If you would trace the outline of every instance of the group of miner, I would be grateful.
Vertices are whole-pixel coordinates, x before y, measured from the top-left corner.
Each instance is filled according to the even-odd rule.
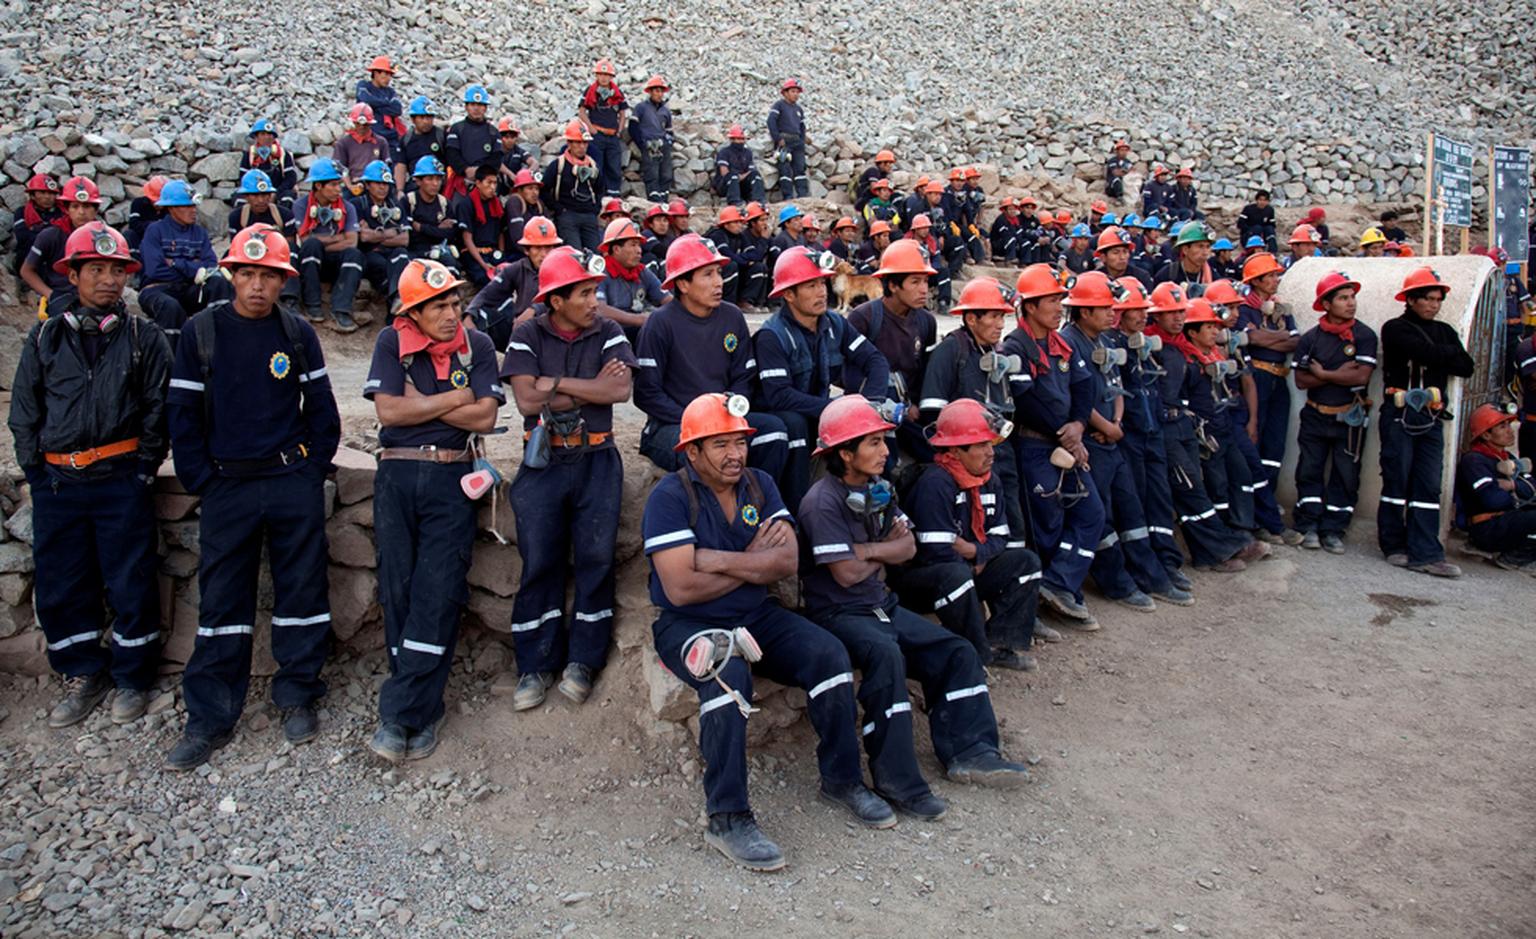
[[[656,655],[697,694],[710,845],[749,869],[778,870],[785,855],[759,828],[748,801],[746,735],[754,674],[803,690],[819,744],[820,797],[873,829],[946,814],[915,752],[915,711],[926,712],[934,754],[948,781],[1017,788],[1030,773],[1002,753],[987,669],[1036,670],[1036,647],[1076,632],[1100,628],[1084,589],[1140,612],[1196,603],[1192,569],[1236,576],[1284,545],[1343,554],[1374,409],[1365,389],[1381,369],[1379,549],[1390,564],[1441,577],[1459,576],[1439,540],[1449,382],[1475,370],[1455,328],[1436,318],[1452,287],[1429,265],[1412,270],[1380,335],[1356,318],[1359,289],[1346,257],[1309,288],[1314,323],[1276,298],[1293,260],[1329,251],[1321,215],[1297,227],[1280,257],[1267,195],[1243,210],[1243,247],[1210,235],[1188,172],[1153,166],[1137,215],[1097,203],[1082,221],[1007,197],[984,232],[979,172],[963,168],[894,193],[894,154],[883,150],[855,182],[855,213],[821,226],[790,200],[807,194],[801,84],[786,80],[767,117],[784,205],[772,213],[742,126],[730,127],[711,188],[724,203],[703,235],[672,190],[671,119],[660,75],[632,109],[604,59],[543,171],[509,118],[490,126],[484,86],[464,92],[465,117],[444,131],[424,96],[402,107],[383,56],[359,85],[347,135],[307,168],[307,191],[269,121],[253,123],[222,257],[197,221],[198,196],[184,179],[149,180],[121,232],[96,218],[101,197],[90,179],[36,177],[17,229],[20,276],[41,300],[14,379],[9,423],[34,510],[35,606],[51,665],[67,682],[49,725],[77,725],[110,695],[111,721],[127,725],[144,714],[159,662],[161,622],[153,483],[168,454],[181,485],[201,499],[198,629],[181,681],[187,722],[165,765],[190,771],[230,741],[247,698],[263,553],[273,584],[271,696],[290,744],[314,740],[330,638],[325,487],[342,426],[316,322],[348,333],[367,321],[352,301],[363,278],[389,305],[362,391],[379,423],[373,514],[388,666],[370,750],[389,762],[427,758],[438,745],[482,499],[502,497],[483,447],[511,395],[525,445],[508,490],[522,563],[510,621],[518,674],[512,709],[540,708],[551,689],[578,706],[589,698],[611,651],[623,472],[613,408],[631,400],[646,417],[638,450],[664,472],[642,510]],[[1509,359],[1523,409],[1477,408],[1453,484],[1460,525],[1504,567],[1536,575],[1536,480],[1511,447],[1536,424],[1536,365],[1529,298],[1512,290]],[[1287,522],[1276,497],[1294,395],[1302,395],[1293,509]],[[629,146],[638,151],[648,208],[638,220],[619,198]],[[850,272],[878,288],[844,316],[832,308],[832,280]],[[976,275],[957,288],[963,264],[988,260],[1022,267],[1012,284]],[[1127,146],[1107,163],[1108,196],[1126,201]],[[1360,252],[1405,251],[1406,235],[1371,228]],[[754,333],[743,310],[769,314]],[[942,339],[936,312],[957,317]],[[137,311],[124,299],[138,274]]]

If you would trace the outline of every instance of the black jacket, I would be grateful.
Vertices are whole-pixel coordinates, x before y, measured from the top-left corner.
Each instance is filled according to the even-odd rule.
[[[13,386],[9,419],[18,463],[33,482],[43,478],[45,452],[70,453],[138,437],[137,471],[151,478],[169,450],[165,408],[170,369],[170,348],[161,330],[152,320],[130,315],[120,305],[118,326],[100,337],[95,363],[89,364],[81,335],[63,316],[55,316],[34,326],[24,342]],[[89,479],[109,476],[132,457],[103,460],[85,468],[47,467],[65,479]]]

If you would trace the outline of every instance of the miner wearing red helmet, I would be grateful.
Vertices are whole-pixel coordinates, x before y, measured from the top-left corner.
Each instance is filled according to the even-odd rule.
[[[761,407],[780,419],[787,428],[789,444],[781,491],[787,505],[796,510],[810,483],[810,448],[805,444],[814,438],[821,415],[832,399],[833,386],[849,393],[858,392],[880,403],[888,396],[889,377],[887,361],[861,333],[850,327],[842,315],[828,309],[827,280],[833,276],[831,253],[794,246],[781,253],[775,263],[770,297],[781,301],[780,307],[759,329],[754,340],[760,392],[758,398]]]
[[[798,102],[804,88],[798,79],[790,78],[782,82],[780,88],[781,98],[770,107],[767,117],[767,133],[776,155],[781,199],[787,201],[797,198],[805,198],[810,195],[805,153],[808,142],[804,112]]]
[[[659,279],[664,276],[664,262],[667,249],[677,236],[673,232],[665,205],[652,205],[645,212],[642,223],[643,249],[646,265]]]
[[[842,261],[854,263],[857,249],[859,225],[853,218],[845,215],[838,215],[831,226],[831,236],[826,248]]]
[[[517,171],[512,181],[511,193],[504,202],[504,210],[506,225],[506,254],[513,259],[524,257],[524,253],[520,244],[526,224],[534,216],[548,217],[541,199],[541,177],[533,170],[524,168]]]
[[[43,227],[36,237],[20,265],[20,276],[25,285],[44,298],[51,298],[55,291],[69,292],[72,288],[68,276],[58,269],[58,262],[65,258],[68,235],[76,229],[98,218],[101,201],[101,196],[94,182],[84,177],[75,176],[68,179],[62,186],[58,203],[62,208],[62,220]]]
[[[389,167],[391,159],[390,143],[373,131],[375,116],[369,104],[358,103],[351,106],[346,116],[347,128],[335,142],[331,159],[344,172],[352,197],[362,195],[363,175],[368,165],[376,161],[384,162]]]
[[[1536,575],[1536,483],[1529,456],[1516,457],[1511,449],[1515,444],[1519,415],[1493,404],[1482,404],[1471,414],[1467,436],[1468,446],[1459,459],[1456,476],[1456,504],[1465,515],[1471,543],[1479,549],[1496,554],[1495,563],[1502,568]]]
[[[578,102],[577,117],[592,134],[591,150],[599,171],[598,195],[602,197],[617,197],[621,195],[624,166],[628,149],[620,138],[629,110],[628,100],[615,83],[616,68],[608,58],[601,58],[593,66],[594,80],[586,89]]]
[[[564,246],[548,254],[540,268],[538,301],[544,310],[515,327],[500,374],[510,386],[524,425],[525,451],[510,491],[523,566],[510,618],[519,678],[513,697],[514,711],[540,706],[551,686],[577,705],[585,701],[606,661],[613,630],[615,541],[622,512],[623,465],[613,433],[613,405],[629,400],[636,359],[620,325],[600,314],[597,289],[604,276],[603,257]],[[574,602],[566,614],[567,583],[574,583]]]
[[[426,758],[435,750],[444,709],[443,696],[453,664],[475,536],[478,492],[463,485],[474,467],[477,436],[491,431],[505,396],[497,375],[496,349],[487,335],[464,326],[459,289],[462,283],[446,265],[430,259],[411,259],[390,291],[399,297],[400,313],[377,337],[363,393],[373,403],[379,423],[379,464],[374,479],[373,522],[376,534],[379,594],[384,617],[389,674],[379,691],[379,725],[368,746],[389,762]]]
[[[861,678],[857,695],[863,712],[863,738],[875,790],[899,812],[928,823],[947,813],[947,803],[933,794],[918,764],[913,738],[914,715],[906,689],[909,676],[924,685],[933,750],[949,779],[1008,788],[1023,786],[1030,775],[1023,765],[1003,759],[983,664],[993,652],[986,640],[977,651],[965,637],[902,606],[886,579],[917,554],[913,523],[896,503],[893,485],[882,477],[888,457],[887,432],[894,427],[860,394],[847,394],[829,403],[821,415],[816,452],[828,471],[808,492],[797,514],[812,564],[802,572],[806,616],[841,640]],[[965,525],[964,535],[995,546],[977,567],[998,566],[991,579],[1007,579],[1016,595],[1025,596],[1020,569],[998,558],[996,527],[1004,523],[994,507],[989,519],[981,495],[989,473],[970,475],[957,458],[982,524],[992,524],[994,536]],[[950,528],[954,512],[946,512],[940,531],[955,543],[962,537]],[[1026,615],[1017,603],[1009,612],[1017,619]]]
[[[642,235],[633,220],[623,216],[611,222],[605,230],[602,248],[604,275],[597,288],[599,310],[602,315],[619,324],[631,345],[638,341],[639,330],[651,311],[666,301],[667,295],[661,286],[660,279],[644,264]]]
[[[19,273],[21,263],[26,258],[37,235],[50,225],[64,226],[68,224],[57,202],[60,186],[53,176],[42,173],[36,173],[28,179],[26,186],[27,201],[15,218],[12,229],[14,250],[12,272]]]
[[[672,299],[651,313],[640,332],[637,350],[638,370],[635,381],[635,404],[648,415],[640,446],[641,452],[664,470],[678,469],[682,459],[676,449],[682,416],[687,403],[702,394],[719,392],[748,397],[758,376],[750,329],[740,308],[723,300],[723,268],[730,262],[707,241],[692,232],[676,239],[667,250],[663,287],[672,291]],[[783,422],[772,415],[754,411],[748,418],[756,433],[750,449],[752,464],[779,479],[787,456],[788,436]]]
[[[1126,140],[1117,138],[1114,142],[1112,153],[1105,161],[1105,195],[1122,201],[1124,195],[1124,178],[1135,166],[1129,158],[1130,146]]]
[[[340,440],[341,424],[321,345],[312,325],[277,304],[285,282],[296,274],[287,240],[275,229],[258,224],[237,234],[219,265],[230,273],[234,299],[210,306],[189,320],[179,339],[170,379],[168,411],[176,474],[187,491],[201,496],[198,536],[200,548],[198,629],[181,684],[187,719],[181,738],[167,757],[168,769],[192,770],[229,742],[241,716],[249,683],[259,567],[266,553],[274,593],[271,644],[278,670],[271,683],[271,698],[281,713],[283,737],[294,746],[313,740],[320,733],[316,705],[327,689],[321,675],[331,637],[324,485]]]
[[[739,206],[748,200],[762,202],[765,197],[764,182],[755,165],[755,154],[746,144],[747,135],[741,124],[732,124],[727,132],[727,143],[717,151],[715,159],[715,170],[710,179],[711,190],[730,204]]]
[[[126,725],[144,713],[157,672],[161,616],[156,577],[158,536],[151,485],[169,448],[164,410],[171,351],[158,326],[128,310],[122,299],[129,275],[138,269],[124,236],[101,221],[89,221],[71,232],[58,264],[72,287],[46,320],[35,324],[20,348],[8,418],[17,461],[29,484],[32,512],[31,554],[38,573],[32,598],[51,668],[63,678],[66,692],[47,717],[50,728],[77,725],[113,688],[112,722]]]
[[[641,167],[641,176],[646,192],[646,198],[653,202],[666,202],[670,197],[675,184],[672,151],[674,140],[672,129],[673,116],[666,102],[666,95],[671,89],[663,77],[658,74],[650,77],[642,88],[647,97],[635,106],[629,124],[630,137],[639,152]]]

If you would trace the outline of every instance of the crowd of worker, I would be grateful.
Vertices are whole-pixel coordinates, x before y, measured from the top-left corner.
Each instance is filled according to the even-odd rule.
[[[1106,195],[1083,217],[1004,197],[994,219],[974,168],[893,191],[894,153],[882,150],[854,184],[853,212],[822,225],[789,200],[807,195],[801,84],[786,80],[767,118],[783,205],[772,213],[742,126],[730,127],[711,188],[724,202],[709,226],[672,194],[669,88],[657,75],[632,111],[605,59],[542,172],[509,118],[490,126],[484,87],[465,91],[465,118],[444,131],[425,97],[401,106],[382,56],[359,85],[348,135],[300,176],[269,122],[254,123],[222,258],[196,220],[198,198],[185,180],[150,180],[122,233],[96,218],[101,197],[90,179],[35,177],[18,228],[19,270],[42,312],[22,350],[8,419],[33,501],[37,614],[52,666],[69,684],[48,722],[71,727],[112,694],[111,720],[128,724],[144,713],[158,664],[161,625],[152,483],[168,453],[183,486],[201,498],[198,631],[181,683],[188,721],[166,765],[191,770],[229,741],[246,700],[263,552],[274,584],[272,697],[290,743],[316,738],[330,630],[323,484],[340,440],[340,418],[315,322],[349,333],[368,319],[352,302],[363,279],[390,302],[363,389],[380,424],[373,518],[389,668],[370,749],[389,762],[426,758],[437,746],[482,499],[502,497],[481,442],[510,398],[526,443],[508,490],[522,563],[511,616],[518,712],[543,705],[551,688],[578,705],[588,699],[611,651],[623,470],[613,406],[631,400],[646,416],[638,451],[665,472],[643,507],[656,654],[697,695],[710,844],[750,869],[777,870],[784,854],[757,826],[747,797],[746,739],[754,673],[805,689],[825,799],[874,829],[945,814],[914,749],[914,705],[927,714],[934,753],[949,780],[1014,788],[1029,772],[1001,752],[986,669],[1036,670],[1036,646],[1100,628],[1085,589],[1138,612],[1196,603],[1194,570],[1238,576],[1286,545],[1343,554],[1372,423],[1382,446],[1375,540],[1388,564],[1435,576],[1459,577],[1440,540],[1448,387],[1476,367],[1454,328],[1436,318],[1452,287],[1430,265],[1413,268],[1395,297],[1404,307],[1377,332],[1356,318],[1359,287],[1319,208],[1280,245],[1267,193],[1243,209],[1236,242],[1210,232],[1189,170],[1152,166],[1135,206],[1123,183],[1133,166],[1122,143],[1106,165]],[[1503,567],[1536,575],[1536,488],[1527,454],[1536,450],[1536,358],[1531,302],[1510,278],[1507,358],[1519,405],[1478,407],[1453,478],[1459,526]],[[1277,299],[1297,259],[1338,256],[1335,269],[1307,283],[1314,321]],[[1276,496],[1295,394],[1302,397],[1290,520]],[[1360,257],[1412,253],[1390,215],[1358,237]],[[628,133],[651,206],[637,219],[620,199]],[[878,288],[845,315],[832,309],[834,277],[867,276]],[[1022,268],[1009,283],[961,271],[982,261]],[[769,587],[799,578],[798,609],[782,606]],[[1375,417],[1366,389],[1378,369],[1386,392]],[[132,274],[139,274],[137,312],[124,301]],[[959,322],[941,339],[935,312]],[[754,333],[744,310],[770,314]]]

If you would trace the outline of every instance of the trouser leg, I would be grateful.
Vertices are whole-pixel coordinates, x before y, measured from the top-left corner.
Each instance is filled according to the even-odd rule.
[[[1351,446],[1350,428],[1340,423],[1332,430],[1329,451],[1330,472],[1324,487],[1324,512],[1319,528],[1320,533],[1342,535],[1347,530],[1358,499],[1360,465],[1358,453],[1362,451],[1365,428],[1353,429],[1358,438],[1356,444]]]
[[[1193,562],[1199,566],[1212,566],[1228,559],[1243,547],[1245,541],[1221,522],[1204,486],[1197,445],[1193,437],[1185,434],[1165,434],[1164,440],[1168,463],[1168,477],[1174,505]]]
[[[1237,530],[1250,531],[1256,529],[1253,476],[1242,445],[1248,441],[1245,430],[1230,419],[1230,414],[1224,430],[1219,430],[1218,435],[1222,445],[1217,455],[1222,461],[1227,482],[1227,497],[1229,505],[1225,518],[1229,526]]]
[[[641,433],[639,451],[665,472],[675,470],[682,466],[682,457],[674,449],[680,438],[680,424],[661,424],[649,419]]]
[[[160,285],[147,288],[139,293],[139,307],[146,317],[153,321],[173,338],[177,336],[188,315],[169,286]]]
[[[1440,506],[1443,475],[1443,422],[1437,421],[1429,431],[1412,439],[1412,472],[1409,482],[1409,499],[1407,524],[1407,547],[1410,564],[1424,564],[1444,560],[1444,548],[1440,541]]]
[[[1280,512],[1273,488],[1269,483],[1268,473],[1262,462],[1257,445],[1247,432],[1247,427],[1242,418],[1247,411],[1240,406],[1231,412],[1233,425],[1233,438],[1247,469],[1254,527],[1277,534],[1284,530],[1284,522]]]
[[[199,533],[199,624],[192,654],[183,672],[182,686],[187,712],[187,733],[198,736],[214,736],[232,731],[240,716],[249,685],[258,572],[264,523],[259,480],[216,478],[201,494]]]
[[[33,510],[33,555],[37,574],[33,588],[36,616],[45,638],[49,665],[66,679],[94,675],[106,670],[113,660],[103,644],[103,579],[99,564],[98,534],[91,510],[93,500],[86,484],[57,482],[48,477],[31,486]]]
[[[986,620],[985,633],[989,647],[997,649],[1027,650],[1031,645],[1035,628],[1039,588],[1043,577],[1039,559],[1033,551],[1021,546],[1006,549],[987,563],[981,572],[974,577],[977,597],[986,604],[990,614]],[[980,661],[985,662],[989,659],[984,655]]]
[[[615,585],[614,562],[617,533],[622,512],[623,465],[618,449],[610,447],[586,452],[577,463],[571,518],[574,591],[568,660],[600,672],[606,661],[613,631]]]
[[[931,611],[936,614],[945,628],[969,642],[983,660],[989,659],[991,651],[981,605],[970,564],[956,562],[902,568],[894,577],[893,586],[905,607],[920,611]]]
[[[732,260],[722,267],[722,301],[739,305],[742,281],[740,268],[736,261]]]
[[[1295,528],[1303,533],[1318,532],[1324,511],[1323,496],[1326,463],[1330,445],[1327,433],[1332,419],[1317,413],[1312,408],[1304,408],[1301,414],[1298,435],[1298,456],[1295,473],[1297,500],[1294,512]]]
[[[157,572],[157,524],[150,489],[129,472],[87,487],[94,496],[94,543],[107,601],[116,617],[109,634],[114,684],[120,688],[147,690],[153,683],[159,660],[161,613]]]
[[[274,594],[272,625],[272,653],[279,668],[271,684],[272,701],[280,708],[310,704],[324,695],[327,685],[319,678],[329,649],[331,626],[328,592],[328,545],[325,530],[323,476],[318,470],[307,467],[296,472],[260,480]]]
[[[1492,519],[1472,526],[1469,532],[1472,543],[1483,550],[1498,552],[1522,563],[1536,560],[1536,510],[1517,510],[1504,513]]]
[[[335,273],[331,291],[331,307],[333,312],[350,314],[354,307],[354,298],[362,276],[362,254],[357,248],[350,248],[340,252],[331,252],[328,259],[327,268],[334,266]]]
[[[1081,601],[1081,588],[1088,575],[1104,519],[1103,507],[1093,486],[1091,473],[1074,470],[1068,470],[1063,484],[1060,471],[1049,463],[1050,443],[1022,437],[1016,459],[1029,500],[1028,512],[1035,544],[1044,566],[1044,585],[1070,594]],[[1061,495],[1045,496],[1059,487],[1068,495],[1081,491],[1087,493],[1067,508]]]
[[[703,785],[706,796],[706,810],[709,814],[750,811],[747,783],[746,737],[747,718],[719,682],[738,692],[748,703],[752,701],[752,672],[743,658],[733,657],[724,666],[719,680],[700,681],[690,674],[682,663],[683,645],[692,634],[711,627],[729,629],[737,624],[708,622],[664,612],[652,626],[654,647],[662,663],[678,679],[696,690],[700,701],[700,750],[704,762]]]
[[[1025,547],[1029,530],[1023,506],[1023,494],[1016,449],[1011,443],[1005,443],[995,448],[993,470],[999,481],[999,497],[1003,502],[1003,510],[1011,533],[1007,541],[1008,547]]]
[[[803,140],[796,140],[789,144],[788,148],[791,156],[791,171],[793,176],[796,196],[804,199],[810,195],[808,179],[806,168],[806,148]]]
[[[519,675],[558,671],[566,664],[568,634],[564,626],[564,607],[571,539],[573,535],[572,508],[575,489],[580,485],[581,465],[556,459],[542,470],[521,465],[510,488],[509,499],[516,523],[518,548],[522,563],[519,587],[514,599],[511,625]]]
[[[884,622],[869,613],[845,613],[827,616],[821,625],[844,645],[853,667],[862,673],[856,696],[863,714],[862,737],[875,789],[905,801],[931,792],[919,769],[914,747],[912,710],[906,687],[907,666],[895,621],[902,611],[893,606],[892,622]],[[962,640],[914,615],[907,614],[968,650]]]
[[[1182,549],[1177,544],[1174,531],[1175,513],[1165,441],[1162,431],[1158,428],[1149,433],[1129,433],[1121,443],[1139,495],[1154,553],[1166,571],[1177,571],[1185,561]]]
[[[1090,449],[1091,469],[1090,475],[1100,499],[1103,522],[1088,544],[1094,549],[1089,569],[1101,591],[1111,599],[1121,599],[1129,596],[1137,590],[1137,585],[1127,570],[1119,536],[1114,524],[1115,475],[1124,467],[1118,449],[1092,445]]]
[[[774,415],[760,412],[748,413],[747,421],[756,431],[749,439],[749,465],[762,470],[774,478],[777,483],[782,483],[788,450],[788,435],[784,422]]]
[[[893,615],[908,674],[922,684],[928,708],[930,730],[936,756],[946,768],[958,758],[968,758],[1000,749],[997,726],[990,700],[982,658],[963,640],[909,611],[898,606]]]
[[[306,310],[311,312],[319,309],[322,299],[321,282],[323,261],[326,253],[324,243],[317,237],[312,236],[301,240],[299,248],[299,277],[302,303]]]
[[[792,513],[797,512],[801,501],[810,485],[811,460],[810,442],[814,439],[814,430],[803,415],[793,412],[774,412],[773,416],[784,424],[787,436],[784,465],[780,487],[782,498]]]
[[[1118,537],[1118,547],[1127,573],[1138,588],[1149,593],[1165,592],[1171,585],[1166,570],[1153,549],[1150,530],[1133,477],[1132,465],[1124,441],[1114,449],[1116,461],[1100,482],[1099,489],[1106,502],[1106,540],[1111,532]],[[1098,456],[1094,456],[1095,474],[1099,473]]]
[[[1287,445],[1291,398],[1288,379],[1261,371],[1254,371],[1257,395],[1259,440],[1258,452],[1263,474],[1254,478],[1265,480],[1269,500],[1278,506],[1277,486]]]
[[[775,682],[806,689],[808,714],[819,738],[818,764],[823,785],[842,786],[862,782],[852,671],[845,648],[829,632],[769,602],[747,625],[764,652],[757,670]]]
[[[1382,409],[1380,425],[1380,451],[1381,491],[1377,514],[1378,545],[1384,556],[1408,552],[1408,523],[1412,515],[1409,509],[1409,487],[1413,472],[1414,448],[1401,420],[1402,411],[1389,401]],[[1438,495],[1434,501],[1438,513]]]

